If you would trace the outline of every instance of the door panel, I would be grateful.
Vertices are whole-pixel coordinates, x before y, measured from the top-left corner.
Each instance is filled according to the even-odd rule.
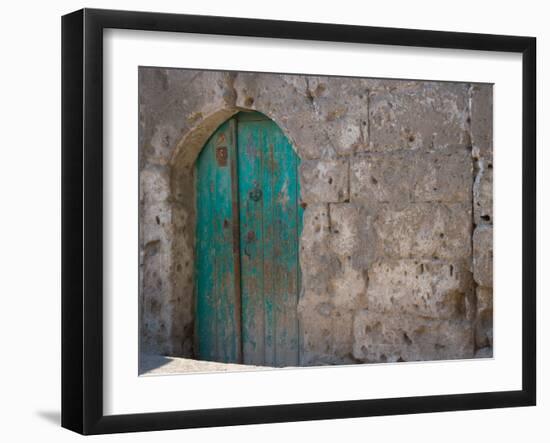
[[[220,127],[204,147],[197,162],[197,171],[199,179],[197,183],[197,295],[196,317],[198,321],[199,353],[201,359],[225,362],[239,362],[240,334],[239,319],[240,313],[235,311],[237,303],[237,290],[233,249],[233,224],[231,163],[235,161],[235,121],[229,120]]]
[[[246,364],[277,366],[297,365],[299,354],[297,308],[300,278],[298,256],[299,234],[301,230],[302,210],[298,203],[299,195],[297,172],[299,160],[288,140],[274,122],[257,113],[242,113],[231,119],[236,128],[236,141],[228,157],[237,161],[233,196],[238,202],[238,209],[239,229],[238,254],[232,258],[238,262],[240,285],[235,292],[228,289],[231,284],[239,283],[239,279],[220,284],[220,276],[227,278],[227,259],[219,256],[231,257],[228,246],[232,240],[213,232],[228,216],[231,198],[230,174],[215,164],[215,143],[220,132],[228,129],[223,124],[209,141],[201,154],[197,168],[198,178],[197,207],[198,212],[197,239],[198,266],[197,309],[199,357],[210,360],[231,361],[231,357],[238,358],[239,348],[243,354],[239,360]],[[223,174],[221,188],[228,192],[208,192],[205,182],[212,181],[211,175]],[[222,343],[236,347],[236,351],[224,354]],[[212,210],[218,207],[225,209],[212,218]],[[204,325],[215,318],[217,327]],[[210,337],[214,332],[217,339],[215,348]],[[209,244],[221,240],[221,245],[214,248]],[[211,257],[205,260],[201,255],[209,252]],[[236,341],[228,339],[232,333]]]
[[[298,282],[297,157],[287,139],[275,123],[267,119],[251,120],[238,123],[240,219],[241,233],[241,279],[243,315],[244,364],[263,364],[273,366],[298,365],[298,324],[297,320]]]
[[[266,319],[264,313],[264,245],[263,206],[264,202],[262,184],[263,158],[262,147],[263,141],[261,133],[255,132],[252,126],[240,122],[238,129],[239,160],[238,164],[240,221],[241,280],[241,291],[243,326],[243,351],[244,363],[259,365],[265,364],[265,339]]]

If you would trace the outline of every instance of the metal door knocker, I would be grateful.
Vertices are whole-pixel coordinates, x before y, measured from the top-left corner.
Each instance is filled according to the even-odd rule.
[[[260,200],[262,196],[262,191],[257,187],[255,188],[249,192],[249,196],[251,200],[256,201],[256,202]]]

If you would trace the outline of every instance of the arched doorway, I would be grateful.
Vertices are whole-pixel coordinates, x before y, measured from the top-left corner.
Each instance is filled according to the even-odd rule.
[[[285,135],[275,123],[262,114],[254,112],[241,112],[222,124],[208,140],[197,161],[196,286],[196,335],[197,357],[204,360],[273,366],[299,365],[299,330],[297,308],[300,286],[298,246],[302,223],[298,174],[299,159]]]

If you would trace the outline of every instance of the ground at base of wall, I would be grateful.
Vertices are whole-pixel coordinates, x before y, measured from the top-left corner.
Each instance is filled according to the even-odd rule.
[[[141,354],[139,364],[139,375],[145,376],[154,375],[164,375],[190,373],[236,372],[241,371],[251,371],[275,369],[282,369],[272,367],[238,364],[204,361],[187,358],[176,357],[148,354]],[[475,354],[474,358],[493,358],[493,347],[486,347],[478,350]],[[296,367],[285,367],[287,369]]]
[[[267,367],[248,365],[224,363],[197,360],[186,358],[147,354],[140,356],[139,369],[140,375],[161,375],[187,373],[224,372],[249,371],[254,370],[272,369]]]

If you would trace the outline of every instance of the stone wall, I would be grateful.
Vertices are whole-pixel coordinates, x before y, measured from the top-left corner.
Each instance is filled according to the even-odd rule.
[[[301,336],[301,365],[466,358],[492,355],[492,86],[477,84],[224,72],[150,68],[139,68],[140,129],[140,342],[142,351],[193,358],[194,248],[195,216],[194,161],[209,136],[222,122],[240,110],[260,111],[280,125],[301,158],[300,183],[305,212],[300,247],[302,290],[298,307]]]

